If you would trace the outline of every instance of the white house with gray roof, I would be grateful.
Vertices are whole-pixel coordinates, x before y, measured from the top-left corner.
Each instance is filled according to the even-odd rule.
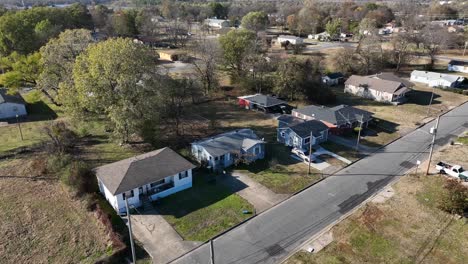
[[[22,95],[16,94],[12,95],[8,94],[6,89],[0,89],[0,119],[5,119],[14,118],[18,115],[19,116],[23,116],[27,115],[27,113],[24,99],[20,96]]]
[[[411,74],[411,81],[417,82],[424,83],[431,87],[450,87],[454,88],[458,86],[464,79],[464,77],[456,75],[446,74],[434,72],[422,71],[414,70]]]
[[[232,165],[239,161],[246,161],[251,162],[265,157],[265,142],[259,139],[252,129],[240,129],[221,134],[199,141],[192,143],[192,153],[198,161],[215,170],[221,169]]]
[[[376,74],[378,75],[364,76],[352,75],[345,83],[344,92],[354,94],[354,95],[382,102],[397,104],[403,103],[406,99],[406,95],[410,90],[407,86],[409,82],[407,82],[389,74]]]
[[[305,120],[289,115],[283,115],[278,118],[277,141],[286,145],[287,146],[297,148],[303,151],[308,151],[310,144],[315,145],[319,144],[328,140],[328,127],[323,123],[317,120]]]
[[[192,187],[192,169],[197,167],[191,163],[168,147],[150,152],[99,167],[94,170],[98,181],[99,190],[114,209],[119,213],[126,213],[125,200],[127,198],[129,206],[140,207],[144,199],[155,200]]]
[[[228,28],[230,27],[230,23],[228,20],[220,19],[212,19],[210,18],[205,20],[205,24],[209,26],[209,27],[221,29],[224,28]]]

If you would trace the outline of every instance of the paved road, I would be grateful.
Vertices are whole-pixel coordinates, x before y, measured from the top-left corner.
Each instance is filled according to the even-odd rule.
[[[402,176],[406,171],[414,166],[417,159],[423,159],[427,157],[431,136],[428,132],[430,127],[434,125],[434,121],[421,128],[410,133],[374,154],[355,163],[303,192],[268,210],[251,220],[214,240],[215,262],[224,264],[241,263],[279,263],[302,244],[320,231],[340,218],[397,177]],[[436,146],[440,146],[448,143],[450,139],[468,129],[468,102],[442,117]],[[205,244],[194,251],[175,261],[175,263],[210,263],[209,245]]]

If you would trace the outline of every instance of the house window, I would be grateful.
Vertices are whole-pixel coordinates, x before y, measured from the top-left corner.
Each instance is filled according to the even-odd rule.
[[[163,179],[161,180],[150,184],[151,189],[152,188],[159,185],[164,184],[165,180]]]
[[[258,155],[260,152],[260,147],[258,146],[259,147],[255,147],[254,150],[254,155]]]
[[[132,189],[130,192],[126,192],[122,194],[123,198],[123,200],[126,200],[126,197],[130,198],[134,197],[134,192]]]
[[[285,132],[283,130],[280,134],[282,138],[283,137],[284,139],[285,135]]]
[[[306,144],[310,143],[310,137],[309,137],[305,139],[304,142]]]
[[[179,173],[179,179],[187,178],[188,176],[188,172],[186,171]]]
[[[215,157],[215,161],[218,161],[219,158],[217,157]]]
[[[220,160],[223,161],[225,160],[225,155],[224,154],[220,156]]]

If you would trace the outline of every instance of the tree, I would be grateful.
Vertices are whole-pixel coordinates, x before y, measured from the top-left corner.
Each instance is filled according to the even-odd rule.
[[[266,29],[268,25],[269,21],[268,16],[265,12],[260,11],[258,12],[250,12],[242,18],[242,20],[241,24],[243,28],[254,31],[257,35],[259,31],[262,31]]]
[[[229,10],[228,11],[228,7],[220,3],[215,2],[211,2],[209,5],[212,17],[215,17],[219,19],[223,19],[227,18]]]
[[[244,29],[234,30],[229,31],[226,35],[221,36],[219,39],[223,53],[225,64],[233,70],[235,75],[238,77],[242,76],[244,73],[245,60],[249,53],[251,52],[255,42],[255,34],[251,31]]]
[[[430,58],[430,62],[428,66],[429,68],[433,68],[436,58],[437,54],[439,54],[442,49],[446,48],[448,43],[450,43],[451,36],[445,28],[437,26],[426,26],[421,33],[421,42],[423,46],[425,52]]]
[[[145,121],[154,119],[158,112],[155,106],[159,103],[157,94],[159,93],[160,87],[164,85],[161,77],[155,74],[156,62],[155,54],[144,45],[138,44],[129,39],[117,38],[90,45],[87,50],[77,57],[73,70],[74,83],[77,91],[76,99],[83,108],[92,113],[106,116],[112,125],[116,134],[121,138],[122,142],[128,142],[130,135],[139,131]]]
[[[61,105],[63,101],[72,100],[67,105],[69,106],[74,104],[75,100],[73,95],[76,91],[73,87],[73,68],[76,57],[82,53],[93,41],[90,31],[85,29],[76,29],[74,30],[67,30],[63,32],[56,38],[51,40],[44,46],[40,50],[42,61],[43,70],[39,76],[36,88],[43,92],[54,104]]]
[[[137,11],[135,10],[127,10],[129,11],[125,11],[114,13],[111,18],[111,26],[113,34],[114,34],[118,36],[127,36],[131,37],[137,35],[138,33],[136,22]]]
[[[199,80],[203,87],[204,94],[207,95],[218,87],[218,81],[216,75],[216,67],[219,57],[219,46],[215,43],[205,38],[203,38],[194,44],[192,51],[196,58],[191,62],[195,66],[195,70]]]
[[[90,7],[89,11],[91,16],[92,21],[95,27],[101,31],[106,30],[108,29],[110,16],[111,16],[112,12],[110,9],[103,5],[97,5]]]
[[[377,72],[381,70],[384,65],[385,60],[381,40],[377,35],[366,36],[361,38],[357,47],[356,52],[361,63],[362,68],[360,71],[364,74],[368,74],[372,71]]]
[[[331,59],[332,62],[331,65],[334,65],[334,70],[342,73],[346,75],[357,73],[357,69],[356,68],[358,59],[355,57],[357,56],[354,50],[350,49],[342,49],[332,54]]]
[[[40,73],[42,68],[40,64],[41,55],[37,52],[30,55],[23,55],[13,52],[9,57],[2,59],[2,69],[8,71],[1,75],[0,76],[0,84],[15,92],[20,88],[25,87],[32,87],[36,86],[36,81]]]
[[[361,37],[365,35],[376,35],[377,33],[377,24],[375,20],[376,19],[365,18],[360,22],[359,27],[359,34]]]
[[[288,96],[290,100],[294,100],[297,94],[299,94],[303,91],[304,85],[309,78],[310,80],[310,75],[312,72],[310,61],[302,62],[295,58],[291,58],[279,64],[277,75],[277,85],[275,89],[276,93],[283,96]]]
[[[456,180],[452,179],[448,179],[450,180],[446,180],[444,187],[444,192],[439,202],[439,208],[449,213],[454,214],[465,215],[468,211],[468,188]]]
[[[401,33],[397,35],[391,40],[392,49],[391,53],[392,53],[393,62],[395,63],[397,72],[400,70],[401,66],[407,63],[411,60],[412,56],[411,51],[411,46],[414,44],[410,35],[406,33]]]
[[[338,35],[339,35],[341,26],[341,20],[339,19],[335,19],[328,21],[325,27],[326,28],[326,32],[329,34],[332,39]]]

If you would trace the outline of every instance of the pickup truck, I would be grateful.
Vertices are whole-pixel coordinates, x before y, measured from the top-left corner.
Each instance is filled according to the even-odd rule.
[[[453,177],[457,178],[463,181],[468,181],[468,171],[466,171],[459,165],[453,165],[440,161],[442,162],[437,163],[436,168],[441,174],[446,174]]]

